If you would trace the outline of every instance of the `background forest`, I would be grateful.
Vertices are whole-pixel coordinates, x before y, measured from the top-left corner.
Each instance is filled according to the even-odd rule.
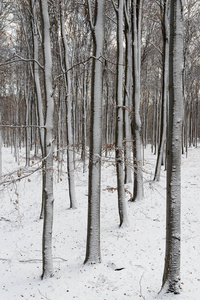
[[[181,155],[188,168],[194,163],[189,154],[199,156],[200,119],[199,114],[200,68],[199,64],[200,42],[199,24],[200,14],[200,1],[191,0],[181,1],[162,0],[158,1],[105,0],[69,1],[62,0],[50,1],[8,1],[0,1],[0,162],[1,194],[4,199],[0,224],[9,222],[10,232],[14,227],[13,222],[18,222],[19,237],[27,233],[21,230],[29,220],[24,216],[30,209],[34,217],[30,220],[37,222],[38,230],[40,239],[36,238],[41,254],[32,260],[29,256],[19,260],[18,255],[24,251],[21,247],[15,258],[24,265],[42,262],[42,279],[52,280],[53,287],[57,278],[61,290],[66,279],[62,267],[68,275],[74,294],[68,297],[69,287],[65,291],[50,290],[44,282],[44,291],[31,294],[7,293],[4,285],[4,299],[17,299],[35,297],[39,299],[120,299],[133,298],[154,299],[162,285],[162,297],[172,299],[166,292],[179,294],[183,283],[180,277],[180,216],[181,212],[180,189],[170,190],[172,180],[180,187]],[[122,244],[112,251],[109,245],[105,247],[101,245],[111,239],[113,249],[116,247],[112,234],[128,247],[133,241],[131,233],[139,230],[138,226],[151,236],[150,227],[157,232],[159,239],[166,240],[166,255],[162,254],[162,264],[156,263],[159,271],[155,273],[154,289],[148,287],[147,271],[135,270],[130,276],[131,268],[143,268],[141,256],[139,265],[129,258]],[[86,250],[85,256],[77,252],[75,256],[81,266],[71,266],[76,263],[63,256],[62,243],[79,244],[77,248]],[[101,285],[110,280],[110,286],[122,279],[107,273],[111,271],[126,272],[119,289],[113,286],[108,293],[109,285]],[[133,242],[142,245],[135,254],[139,257],[149,237],[136,234]],[[126,276],[138,282],[138,288],[128,285],[129,291],[122,292]],[[189,287],[180,299],[198,299],[197,293],[191,296]],[[137,212],[146,217],[138,225],[132,223]],[[2,264],[10,264],[15,271],[18,267],[12,264],[13,259],[1,257]],[[65,236],[56,251],[57,235],[64,231]],[[77,294],[74,276],[86,283],[85,288],[81,283]],[[86,292],[94,284],[89,273],[98,277],[93,292]],[[162,198],[167,198],[167,230],[165,234],[165,203]],[[187,189],[186,169],[183,169],[183,189]],[[188,170],[188,176],[198,176],[198,170],[194,166],[193,173]],[[197,292],[199,278],[191,280]],[[69,217],[62,215],[62,222],[58,217],[61,208]],[[33,244],[26,240],[27,255]],[[104,262],[104,256],[109,255],[116,256]],[[162,251],[165,245],[153,242]],[[103,241],[100,228],[107,236]],[[1,230],[5,235],[7,228],[3,225]],[[161,222],[157,229],[151,224]],[[14,213],[7,202],[15,206]],[[78,276],[86,271],[85,279]],[[141,284],[145,277],[145,291]],[[71,235],[72,239],[67,242],[66,237]],[[36,291],[40,284],[34,282]],[[69,221],[68,230],[63,229]],[[79,230],[79,239],[74,238]],[[103,216],[107,221],[106,230]],[[183,209],[187,206],[183,199]],[[150,196],[151,202],[145,203]],[[159,203],[160,194],[163,203]],[[148,253],[148,260],[153,259]],[[103,261],[102,267],[97,264]],[[115,217],[111,217],[112,209]],[[5,240],[2,245],[6,247]]]

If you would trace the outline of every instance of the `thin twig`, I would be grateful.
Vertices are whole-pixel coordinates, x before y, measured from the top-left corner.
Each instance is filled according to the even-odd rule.
[[[22,57],[17,54],[15,54],[15,55],[4,62],[0,64],[0,67],[8,64],[19,62],[23,61],[26,62],[33,62],[37,63],[40,68],[43,69],[45,68],[39,63],[39,62],[34,59],[27,59]],[[16,56],[18,59],[13,60]]]
[[[20,263],[38,263],[42,262],[42,259],[31,259],[27,260],[19,260]],[[67,260],[61,257],[54,257],[51,259],[56,260],[54,259],[59,259],[59,260],[67,262]]]
[[[41,293],[39,289],[38,290],[41,295],[42,296],[48,300],[51,300],[49,298]]]
[[[142,288],[141,284],[142,280],[143,277],[145,272],[144,271],[141,277],[139,282],[140,288],[140,293],[141,297],[145,300],[145,298],[142,293]]]

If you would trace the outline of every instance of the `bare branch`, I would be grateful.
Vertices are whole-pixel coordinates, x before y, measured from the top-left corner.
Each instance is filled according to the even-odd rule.
[[[92,32],[94,29],[94,25],[92,19],[92,17],[91,4],[90,0],[87,0],[88,11],[89,15],[89,21]]]
[[[20,61],[29,62],[33,62],[37,63],[40,68],[43,69],[45,68],[36,60],[32,59],[27,59],[22,57],[17,54],[16,54],[11,58],[10,58],[6,61],[2,63],[0,63],[0,67],[6,65],[13,63],[22,62]],[[20,59],[16,60],[11,60],[14,59],[16,57]]]
[[[111,0],[112,3],[115,11],[117,14],[118,10],[118,9],[114,1],[115,0]]]
[[[162,55],[163,55],[162,51],[153,43],[152,42],[148,42],[153,46],[154,46],[155,49]]]

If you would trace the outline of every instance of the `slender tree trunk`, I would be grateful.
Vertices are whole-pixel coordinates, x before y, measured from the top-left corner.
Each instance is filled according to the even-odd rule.
[[[86,171],[86,94],[86,86],[87,78],[85,66],[84,67],[83,79],[82,94],[82,147],[81,158],[83,162],[83,173],[87,172]]]
[[[17,162],[18,164],[19,160],[19,133],[18,135],[19,131],[17,127],[14,131],[14,152],[15,162]],[[16,109],[14,116],[15,123],[18,124],[18,100],[19,94],[17,94],[15,101],[16,99]]]
[[[181,230],[180,226],[181,210],[181,140],[183,107],[182,98],[182,66],[183,48],[182,43],[183,39],[182,16],[182,0],[171,0],[170,15],[170,37],[169,60],[169,127],[167,141],[168,139],[167,164],[167,203],[166,236],[166,244],[165,265],[163,279],[163,290],[167,292],[180,293],[180,256]]]
[[[2,143],[3,145],[2,140],[2,127],[0,127],[0,182],[2,178]],[[0,125],[2,122],[2,120],[1,113],[2,115],[1,111],[1,107],[0,109]]]
[[[39,126],[41,126],[40,130],[39,131],[40,134],[41,150],[43,153],[44,143],[44,128],[42,128],[43,125],[44,127],[44,120],[43,107],[43,103],[41,89],[39,71],[39,67],[37,63],[35,62],[34,63],[34,76],[35,88],[37,100],[37,110],[38,116]],[[39,61],[39,57],[38,50],[39,52],[37,28],[36,13],[36,4],[34,0],[31,0],[32,16],[33,17],[32,21],[33,41],[33,57],[35,61],[38,61]]]
[[[44,66],[44,79],[45,95],[46,105],[45,118],[45,122],[44,153],[45,157],[44,164],[45,172],[43,173],[44,179],[45,194],[44,211],[43,239],[42,251],[43,259],[43,269],[42,278],[48,278],[53,276],[52,248],[53,207],[54,200],[53,195],[53,122],[54,102],[53,98],[52,77],[52,61],[51,46],[50,29],[50,25],[48,7],[48,0],[42,0],[41,3],[41,11],[43,31],[43,44]]]
[[[65,26],[63,13],[64,9],[64,4],[61,0],[60,13],[61,29],[61,33],[64,51],[64,72],[65,86],[66,94],[65,98],[66,108],[66,113],[67,135],[67,162],[68,180],[69,192],[70,204],[70,208],[74,208],[73,209],[77,208],[77,205],[75,191],[74,171],[73,152],[73,140],[72,131],[71,110],[71,83],[70,74],[66,71],[69,69],[68,56],[68,47],[65,32]]]
[[[133,151],[134,173],[134,182],[133,197],[131,201],[141,200],[143,196],[143,184],[142,165],[141,142],[141,131],[140,106],[140,72],[141,56],[140,52],[141,34],[141,22],[142,0],[132,0],[132,55],[133,57],[132,61],[133,65],[132,69],[133,81],[133,94],[132,98],[133,102],[132,128],[133,140]]]
[[[118,0],[118,8],[115,7],[116,12],[117,16],[117,66],[116,70],[117,74],[116,87],[116,140],[115,149],[117,176],[118,203],[119,214],[120,222],[120,226],[128,226],[128,220],[127,211],[124,192],[124,172],[123,141],[123,0]]]
[[[125,108],[124,113],[124,135],[125,143],[124,141],[125,149],[125,178],[124,182],[127,183],[131,183],[132,181],[131,161],[132,149],[132,145],[131,124],[130,116],[131,106],[131,67],[132,63],[131,50],[131,26],[129,9],[130,5],[130,1],[126,0],[125,2],[126,2],[124,7],[125,13],[125,32],[126,46],[125,67],[125,83],[124,104]]]
[[[101,183],[101,159],[102,137],[102,107],[103,101],[102,97],[103,93],[102,80],[103,70],[102,63],[99,59],[103,54],[104,37],[105,15],[105,0],[96,0],[95,5],[95,9],[94,24],[92,19],[91,4],[89,0],[88,1],[90,22],[93,38],[93,56],[98,59],[93,58],[91,92],[91,112],[90,135],[90,145],[89,164],[88,209],[87,242],[85,263],[101,263],[100,238],[100,205]]]
[[[25,131],[26,139],[26,166],[30,166],[30,160],[31,142],[31,129],[29,125],[31,124],[30,116],[31,112],[31,105],[30,92],[30,88],[29,79],[27,84],[26,85],[26,80],[24,84],[25,88],[25,92],[26,110],[26,127]],[[28,78],[28,73],[27,76]]]
[[[160,140],[156,165],[154,180],[159,182],[160,178],[160,174],[163,157],[165,143],[166,141],[166,132],[167,126],[166,121],[167,123],[166,116],[167,105],[168,95],[168,76],[169,71],[168,67],[169,53],[169,36],[168,29],[169,25],[168,14],[169,9],[168,5],[168,0],[164,0],[164,16],[163,20],[164,20],[162,25],[163,27],[163,39],[164,43],[163,50],[163,64],[162,85],[162,98],[161,119],[161,125],[160,136]]]
[[[39,50],[38,41],[38,34],[36,16],[36,4],[34,0],[31,0],[30,3],[32,15],[32,22],[33,44],[33,57],[35,61],[33,71],[34,69],[34,77],[35,89],[37,100],[37,105],[38,123],[39,127],[40,125],[39,132],[40,145],[42,156],[43,158],[44,156],[44,127],[43,129],[44,123],[44,119],[43,104],[41,88],[40,81],[39,71],[39,67],[37,63],[35,62],[39,60],[39,53],[38,55]],[[42,179],[42,201],[40,215],[40,219],[43,219],[44,213],[45,192],[45,185],[44,180],[45,176],[44,174],[45,170],[44,161],[42,161],[42,174],[43,172]]]

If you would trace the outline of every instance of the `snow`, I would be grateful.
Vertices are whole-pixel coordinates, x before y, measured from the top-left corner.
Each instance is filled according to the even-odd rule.
[[[43,222],[39,218],[41,199],[41,170],[15,184],[6,187],[1,191],[0,216],[0,299],[6,300],[23,299],[38,299],[60,300],[71,299],[90,300],[103,299],[110,300],[141,299],[150,300],[155,299],[178,300],[182,299],[198,300],[200,288],[200,247],[200,236],[199,232],[200,224],[199,194],[200,190],[200,170],[199,166],[200,156],[200,148],[189,148],[188,158],[182,155],[182,237],[181,280],[182,290],[180,295],[166,295],[158,294],[160,290],[164,265],[165,239],[165,173],[162,169],[160,182],[152,182],[156,157],[150,151],[150,146],[145,150],[144,181],[144,200],[133,203],[128,201],[129,227],[119,228],[119,222],[117,196],[116,169],[112,162],[114,158],[107,160],[103,157],[102,172],[101,222],[101,247],[102,263],[95,265],[84,265],[86,242],[87,218],[88,173],[82,173],[82,166],[80,160],[75,174],[76,192],[78,199],[78,210],[68,209],[69,203],[67,189],[66,161],[61,182],[57,183],[57,174],[55,166],[54,196],[55,200],[54,213],[53,239],[54,277],[49,279],[41,280],[42,268],[42,232]],[[20,151],[20,164],[16,164],[9,148],[3,148],[3,174],[24,167],[25,163],[24,150]],[[125,188],[132,193],[132,187],[129,183]],[[126,202],[131,196],[126,193]]]

